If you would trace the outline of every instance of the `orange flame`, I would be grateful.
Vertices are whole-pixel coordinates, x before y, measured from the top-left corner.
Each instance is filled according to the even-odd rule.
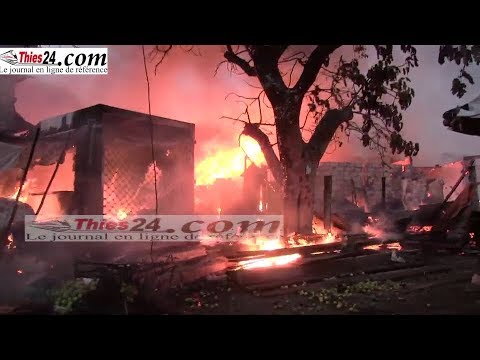
[[[195,168],[196,178],[196,185],[212,185],[218,178],[236,178],[241,176],[245,170],[244,167],[245,154],[258,166],[266,164],[265,159],[258,143],[253,138],[246,136],[242,136],[240,139],[240,147],[226,150],[220,150],[200,161]]]
[[[264,206],[263,207],[263,202],[260,200],[259,204],[258,209],[260,212],[263,212]]]
[[[402,250],[402,248],[401,244],[397,242],[398,243],[393,243],[387,244],[387,249],[398,250]]]
[[[128,215],[129,211],[122,209],[120,209],[118,210],[116,215],[118,220],[124,220]]]
[[[239,262],[239,267],[246,270],[251,269],[263,268],[277,266],[284,266],[294,262],[301,258],[301,255],[297,253],[293,254],[285,255],[271,257],[260,259],[245,260]]]
[[[285,248],[285,245],[280,238],[273,238],[273,239],[262,236],[254,236],[256,237],[249,238],[241,241],[242,245],[246,246],[248,249],[248,251],[275,250]]]
[[[408,228],[408,232],[423,233],[432,231],[433,226],[421,226],[413,225]]]
[[[26,190],[27,189],[29,184],[29,180],[26,180],[24,184],[22,189],[22,193],[20,196],[18,201],[24,203],[26,203],[28,200],[28,194]],[[15,200],[20,190],[20,186],[17,186],[15,189],[14,193],[8,197]]]
[[[396,243],[390,243],[385,245],[383,244],[377,244],[365,246],[362,248],[365,250],[373,250],[378,251],[382,249],[383,248],[385,248],[389,250],[402,250],[402,246],[398,242]]]
[[[13,235],[10,233],[7,238],[7,249],[13,249],[17,247],[14,244]]]
[[[380,229],[371,225],[367,225],[363,227],[363,231],[370,237],[377,238],[381,238],[383,235],[384,234],[383,230]]]

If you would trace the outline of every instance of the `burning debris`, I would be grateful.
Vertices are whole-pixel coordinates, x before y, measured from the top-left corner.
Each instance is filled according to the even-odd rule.
[[[301,258],[301,255],[297,253],[293,254],[268,257],[263,259],[259,259],[243,260],[238,262],[238,270],[241,269],[245,270],[252,269],[264,268],[273,267],[278,267],[283,266],[294,263],[296,261]]]
[[[395,166],[391,174],[377,166],[348,164],[343,166],[343,175],[337,175],[335,168],[325,162],[319,168],[317,190],[311,234],[293,234],[271,238],[253,235],[245,240],[230,244],[210,238],[206,240],[202,238],[187,251],[161,248],[140,251],[132,250],[110,262],[96,262],[83,260],[77,263],[76,276],[101,279],[122,274],[152,297],[157,299],[169,289],[207,279],[217,279],[225,277],[246,278],[269,274],[279,282],[288,283],[289,276],[303,281],[341,274],[377,271],[382,267],[399,268],[419,265],[410,258],[404,237],[411,240],[412,236],[438,234],[439,224],[443,233],[455,233],[452,223],[463,216],[475,193],[457,188],[453,175],[441,181],[434,178],[442,172],[442,167],[427,169],[414,169],[411,162]],[[178,155],[179,150],[171,139],[165,139],[164,157],[155,161],[148,157],[147,146],[118,153],[116,149],[123,146],[128,139],[114,139],[117,129],[104,125],[104,169],[100,167],[100,159],[92,159],[91,167],[83,169],[88,163],[89,153],[79,153],[79,140],[74,137],[68,152],[52,163],[51,159],[38,159],[20,193],[18,184],[5,193],[2,200],[10,204],[19,198],[19,216],[35,213],[32,208],[41,209],[46,213],[85,212],[95,211],[117,221],[121,221],[132,215],[155,213],[155,200],[152,204],[153,184],[158,185],[160,201],[170,213],[193,213],[193,159],[188,156],[192,138],[185,134],[186,159]],[[281,195],[271,178],[257,143],[243,135],[240,150],[219,152],[196,167],[195,210],[220,216],[227,214],[246,213],[262,215],[281,213]],[[53,167],[55,162],[60,163],[59,171],[71,166],[69,185],[48,188],[40,163]],[[8,248],[15,249],[21,222],[17,222],[8,237]],[[430,220],[417,221],[427,208],[436,206],[445,202]],[[181,173],[186,161],[192,176],[179,184],[173,175]],[[184,190],[188,182],[187,201],[175,208],[167,209]],[[81,126],[75,131],[85,131],[95,138],[95,125]],[[468,229],[468,239],[472,241],[479,230]],[[308,264],[313,264],[326,271],[310,272]],[[448,175],[458,170],[458,165],[448,165]],[[25,270],[18,268],[15,274],[25,276]],[[464,172],[464,178],[471,178],[472,170]],[[141,164],[133,164],[133,158],[142,159]],[[352,265],[358,261],[365,261],[365,266]],[[228,257],[224,256],[225,245],[229,246]],[[67,124],[74,127],[80,118]],[[52,197],[57,198],[58,205],[54,207]],[[445,188],[451,194],[443,196]],[[126,166],[120,159],[128,159]],[[52,131],[50,139],[57,136]],[[41,186],[48,190],[41,193]]]

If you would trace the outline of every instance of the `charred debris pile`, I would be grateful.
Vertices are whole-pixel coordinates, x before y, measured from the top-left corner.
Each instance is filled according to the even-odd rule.
[[[428,255],[442,252],[473,253],[479,233],[479,199],[477,185],[478,157],[469,157],[453,163],[427,168],[414,167],[410,161],[395,162],[390,168],[368,164],[340,163],[320,163],[317,176],[313,235],[294,234],[276,239],[258,237],[234,244],[179,243],[174,245],[141,243],[131,244],[43,244],[42,248],[23,243],[22,220],[25,215],[100,214],[121,218],[129,215],[180,214],[208,213],[215,214],[281,214],[281,198],[266,169],[255,165],[246,166],[240,191],[233,191],[234,182],[222,178],[210,187],[195,187],[193,154],[194,144],[194,125],[161,118],[155,120],[154,161],[149,136],[151,129],[146,115],[102,105],[98,105],[42,122],[36,137],[31,136],[2,138],[2,176],[0,206],[2,233],[7,246],[2,249],[3,256],[42,256],[47,265],[34,274],[25,269],[15,269],[15,275],[27,280],[30,285],[51,276],[55,267],[52,253],[63,253],[73,260],[69,283],[53,294],[58,312],[81,311],[81,294],[100,290],[117,294],[118,312],[128,312],[134,297],[145,307],[162,304],[168,291],[200,281],[229,281],[253,291],[266,291],[290,284],[320,282],[329,278],[364,274],[387,279],[446,270],[437,263],[429,262]],[[90,299],[96,304],[106,297]]]

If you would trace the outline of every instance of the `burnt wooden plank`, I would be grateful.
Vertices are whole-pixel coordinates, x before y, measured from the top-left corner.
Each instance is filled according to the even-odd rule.
[[[331,214],[332,192],[332,176],[330,175],[326,175],[328,176],[324,176],[324,228],[327,233],[331,233],[332,218]]]
[[[228,256],[230,258],[253,257],[255,256],[262,257],[280,256],[298,253],[303,255],[310,254],[316,252],[327,252],[331,251],[340,250],[344,247],[344,242],[337,242],[333,243],[314,245],[295,247],[285,248],[274,250],[244,251],[240,251]]]
[[[417,264],[405,269],[394,270],[378,273],[373,275],[367,274],[360,275],[353,277],[348,277],[328,279],[317,282],[305,283],[300,285],[277,288],[260,292],[259,295],[263,297],[269,297],[289,294],[297,292],[300,290],[315,291],[324,288],[334,287],[342,283],[356,283],[367,280],[376,281],[384,281],[389,280],[394,281],[403,280],[409,278],[422,276],[439,273],[448,272],[452,270],[449,266],[436,265],[430,266],[423,266],[420,262],[416,268]]]
[[[340,276],[345,274],[366,273],[374,273],[384,271],[417,266],[421,261],[415,259],[404,263],[391,262],[391,253],[378,253],[380,254],[365,255],[341,259],[324,259],[300,265],[293,265],[283,268],[274,268],[243,270],[235,272],[235,280],[240,284],[246,286],[251,289],[260,289],[273,288],[296,283],[317,281],[334,276]]]
[[[228,260],[223,257],[215,257],[207,256],[200,259],[189,260],[172,266],[169,270],[158,273],[154,270],[146,272],[136,275],[135,280],[142,285],[148,296],[155,296],[155,293],[160,293],[173,287],[180,286],[190,283],[200,279],[206,278],[210,275],[220,273],[225,271],[228,265]]]

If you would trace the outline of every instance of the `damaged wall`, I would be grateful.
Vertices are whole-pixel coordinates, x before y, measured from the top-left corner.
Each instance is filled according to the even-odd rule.
[[[368,212],[377,210],[381,204],[382,198],[382,177],[385,177],[386,189],[385,193],[387,209],[403,209],[414,210],[425,204],[441,203],[452,189],[461,176],[468,159],[430,167],[422,167],[394,165],[390,168],[370,163],[357,163],[321,162],[318,169],[315,206],[320,213],[323,206],[323,198],[324,176],[331,175],[333,179],[333,208],[355,208],[354,204]],[[453,193],[449,200],[453,202],[463,189],[468,180],[466,178]]]
[[[331,175],[333,180],[333,202],[338,203],[347,200],[352,204],[356,204],[361,208],[368,210],[381,202],[382,198],[382,177],[385,176],[386,188],[386,198],[387,202],[397,201],[401,199],[401,182],[398,176],[401,171],[401,167],[394,166],[393,171],[388,171],[380,165],[374,164],[345,163],[335,162],[321,162],[317,171],[316,206],[320,209],[323,202],[323,198],[324,176]]]
[[[385,177],[385,197],[387,209],[417,209],[421,204],[437,203],[441,202],[461,175],[463,167],[463,161],[440,166],[430,167],[421,167],[394,165],[390,168],[370,163],[358,163],[324,162],[320,163],[317,174],[316,197],[315,201],[316,207],[320,212],[323,205],[323,198],[324,176],[331,175],[333,179],[333,207],[353,207],[353,203],[368,212],[374,211],[381,206],[382,198],[382,177]],[[454,200],[463,187],[459,187],[452,198]]]

